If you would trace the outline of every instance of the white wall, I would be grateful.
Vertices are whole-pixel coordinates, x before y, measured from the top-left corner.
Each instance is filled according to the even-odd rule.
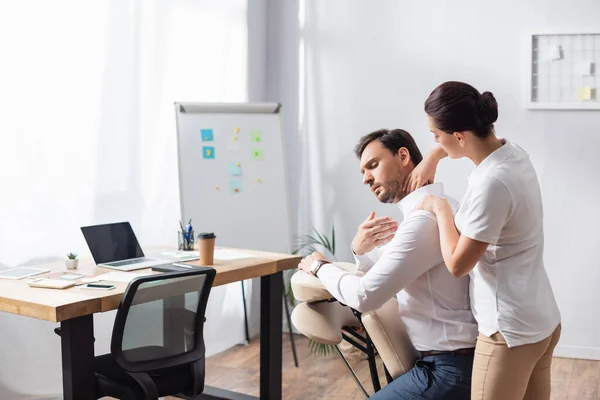
[[[599,236],[600,214],[597,204],[600,199],[600,184],[596,174],[600,166],[600,112],[548,111],[529,111],[524,108],[527,33],[535,29],[548,30],[578,29],[584,32],[600,32],[600,2],[592,0],[574,1],[511,1],[499,2],[467,0],[403,2],[392,0],[373,2],[343,0],[282,2],[271,0],[269,4],[267,90],[268,99],[282,102],[290,174],[292,203],[295,233],[305,233],[311,224],[327,229],[335,222],[340,258],[350,258],[349,245],[357,226],[371,210],[398,216],[395,207],[379,205],[362,184],[352,149],[359,136],[380,128],[403,128],[411,132],[424,153],[434,147],[433,138],[426,125],[423,103],[433,87],[447,80],[462,80],[494,93],[501,111],[496,133],[518,143],[529,152],[537,170],[544,197],[546,245],[545,262],[563,317],[563,334],[556,355],[600,359],[600,317],[596,309],[600,301]],[[473,167],[466,161],[445,160],[440,165],[437,180],[444,181],[448,193],[460,199],[467,186],[466,177]]]

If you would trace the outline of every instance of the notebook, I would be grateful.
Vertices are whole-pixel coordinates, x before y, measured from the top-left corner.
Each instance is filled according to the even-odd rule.
[[[64,289],[75,286],[74,281],[70,281],[62,279],[58,279],[38,278],[40,279],[35,279],[26,283],[32,287],[48,288],[55,289]]]
[[[6,267],[0,267],[0,278],[13,279],[20,279],[49,272],[51,271],[47,269],[28,267],[14,267],[10,268]]]

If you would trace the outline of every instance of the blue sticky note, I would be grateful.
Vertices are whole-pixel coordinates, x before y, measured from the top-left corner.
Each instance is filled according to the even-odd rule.
[[[231,181],[229,182],[230,192],[236,194],[241,193],[242,189],[242,182],[240,181]]]
[[[213,130],[211,129],[201,129],[201,133],[202,141],[213,141],[214,137],[213,136]]]
[[[215,157],[215,152],[214,147],[210,146],[203,146],[203,158],[206,159],[214,159]]]
[[[239,163],[233,162],[229,162],[228,165],[228,169],[230,174],[234,176],[238,176],[242,175],[241,164]]]

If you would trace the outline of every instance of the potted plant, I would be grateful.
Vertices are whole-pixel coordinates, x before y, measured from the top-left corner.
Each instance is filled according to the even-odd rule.
[[[78,266],[78,262],[77,255],[78,254],[71,252],[67,254],[67,258],[65,261],[65,265],[67,269],[76,269]]]

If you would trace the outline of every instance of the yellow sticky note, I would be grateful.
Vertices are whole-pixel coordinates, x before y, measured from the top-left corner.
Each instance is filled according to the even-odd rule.
[[[235,141],[237,141],[238,137],[236,136],[234,136],[233,139]]]
[[[235,133],[238,134],[240,130],[240,129],[236,127],[235,129]]]
[[[582,87],[578,88],[578,99],[581,100],[590,100],[592,96],[592,91],[591,87]]]

